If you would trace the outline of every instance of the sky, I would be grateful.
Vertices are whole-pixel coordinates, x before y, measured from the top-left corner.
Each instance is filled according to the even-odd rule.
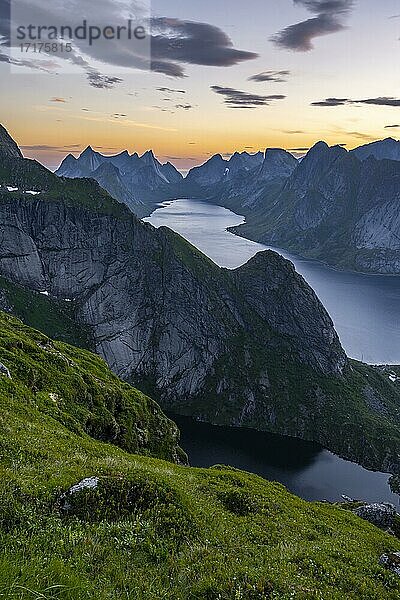
[[[399,140],[400,124],[400,0],[224,0],[153,0],[151,6],[152,64],[138,61],[131,48],[121,45],[92,46],[89,56],[84,48],[74,48],[73,59],[55,58],[71,68],[55,68],[50,59],[40,71],[36,59],[21,59],[4,45],[0,47],[1,122],[19,144],[25,156],[35,158],[50,168],[56,168],[68,152],[77,155],[88,145],[103,153],[112,154],[125,150],[142,153],[151,148],[163,162],[169,160],[183,170],[203,162],[216,153],[228,155],[236,151],[256,152],[271,147],[281,147],[300,155],[321,138],[330,144],[343,144],[348,149],[389,136]],[[53,0],[77,20],[84,18],[84,2],[89,3],[88,14],[92,22],[115,15],[134,0]],[[4,8],[0,16],[0,40],[8,38]],[[35,0],[46,9],[49,0]]]

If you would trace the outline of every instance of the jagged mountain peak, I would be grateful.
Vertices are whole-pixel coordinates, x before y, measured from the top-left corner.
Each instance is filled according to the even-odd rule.
[[[85,149],[81,154],[80,156],[85,156],[85,155],[93,153],[94,154],[98,154],[92,147],[91,145],[88,145]]]
[[[261,167],[260,174],[263,181],[278,177],[283,178],[289,177],[298,165],[297,159],[291,154],[285,150],[280,148],[268,148],[265,153],[265,156]]]
[[[218,163],[225,163],[227,162],[219,152],[211,157],[210,158],[205,164]]]
[[[4,156],[14,157],[19,158],[24,158],[18,146],[5,128],[5,127],[0,124],[0,154]]]
[[[400,142],[391,137],[389,137],[384,139],[369,143],[359,147],[350,152],[358,158],[358,159],[363,161],[371,157],[380,160],[386,159],[400,161]]]
[[[301,164],[305,164],[316,160],[322,160],[327,163],[331,160],[336,160],[336,158],[340,157],[348,154],[347,150],[342,146],[338,145],[330,146],[324,141],[319,141],[311,148],[303,159]]]

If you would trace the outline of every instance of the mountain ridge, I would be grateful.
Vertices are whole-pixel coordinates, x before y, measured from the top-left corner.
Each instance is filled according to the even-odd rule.
[[[138,216],[147,216],[161,200],[168,199],[173,192],[174,185],[178,184],[183,178],[177,169],[170,163],[161,164],[156,158],[152,150],[147,151],[141,156],[134,152],[131,156],[127,150],[115,155],[103,155],[88,146],[77,159],[68,154],[56,171],[56,175],[68,178],[92,178],[96,181],[117,200],[124,203]],[[104,175],[104,169],[108,174],[106,178]],[[111,173],[110,164],[114,169]]]
[[[290,263],[273,252],[263,252],[235,271],[221,269],[177,234],[166,228],[155,229],[136,218],[125,206],[114,201],[92,180],[64,179],[48,173],[49,188],[30,198],[19,191],[0,190],[0,222],[3,234],[0,246],[0,274],[7,280],[59,302],[68,301],[76,321],[89,329],[96,352],[105,358],[112,370],[158,401],[164,408],[219,424],[251,427],[317,441],[340,455],[350,457],[369,467],[395,472],[400,471],[398,424],[399,390],[384,372],[347,360],[330,318],[314,293]],[[36,182],[42,175],[42,167],[20,158],[14,158],[15,166],[8,172],[7,182],[18,186],[32,178]]]

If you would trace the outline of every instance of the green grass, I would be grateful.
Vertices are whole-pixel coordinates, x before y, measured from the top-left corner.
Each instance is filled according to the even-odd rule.
[[[18,285],[0,277],[0,300],[4,300],[11,313],[19,318],[29,326],[39,330],[54,339],[68,343],[83,348],[91,350],[94,345],[89,327],[78,323],[76,316],[76,306],[75,302],[60,301],[40,294]]]
[[[102,420],[109,412],[119,424],[131,423],[131,432],[137,431],[136,425],[147,419],[150,440],[142,451],[168,455],[159,443],[166,437],[171,452],[171,433],[174,429],[154,403],[112,375],[101,360],[90,353],[55,342],[0,313],[0,360],[11,370],[12,380],[0,375],[0,598],[24,600],[115,600],[239,600],[243,599],[396,600],[400,593],[400,579],[379,565],[381,553],[400,550],[400,540],[385,534],[341,507],[320,503],[308,503],[288,493],[283,486],[243,472],[221,466],[210,469],[194,469],[135,453],[135,434],[125,436],[119,446],[101,440],[101,428],[87,428],[88,417]],[[99,476],[99,488],[69,498],[70,509],[66,509],[62,494],[83,477]]]
[[[131,452],[140,452],[167,459],[182,456],[177,444],[178,434],[176,426],[163,414],[157,404],[143,394],[117,378],[97,355],[50,339],[44,335],[23,325],[20,320],[0,312],[0,361],[11,371],[12,379],[0,376],[0,394],[3,402],[8,399],[21,400],[25,406],[32,406],[42,414],[52,418],[78,435],[89,435],[97,439],[112,442]]]
[[[18,187],[18,191],[12,192],[0,191],[0,201],[7,201],[11,199],[22,199],[27,202],[37,202],[44,201],[63,202],[67,205],[81,207],[94,210],[99,214],[106,214],[122,219],[135,218],[126,206],[116,201],[92,179],[71,179],[58,177],[34,160],[2,156],[0,167],[0,185]],[[24,190],[34,190],[42,192],[34,197],[23,193]]]

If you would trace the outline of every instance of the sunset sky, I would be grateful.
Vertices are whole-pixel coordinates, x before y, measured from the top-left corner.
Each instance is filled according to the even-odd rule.
[[[97,61],[95,76],[91,65],[74,74],[30,73],[14,64],[11,72],[6,50],[0,56],[1,122],[18,142],[26,157],[34,157],[51,168],[56,168],[67,153],[77,154],[89,145],[102,152],[113,154],[125,149],[141,153],[151,148],[162,161],[170,160],[183,170],[199,164],[215,153],[229,154],[237,150],[253,151],[278,146],[300,153],[322,138],[330,144],[345,144],[349,148],[388,136],[398,139],[400,130],[400,0],[253,0],[246,2],[239,0],[152,0],[153,21],[162,29],[160,34],[184,41],[180,50],[166,51],[159,36],[154,47],[159,72],[136,70],[122,73],[115,65],[115,76],[122,81],[112,81],[109,64],[104,77]]]

